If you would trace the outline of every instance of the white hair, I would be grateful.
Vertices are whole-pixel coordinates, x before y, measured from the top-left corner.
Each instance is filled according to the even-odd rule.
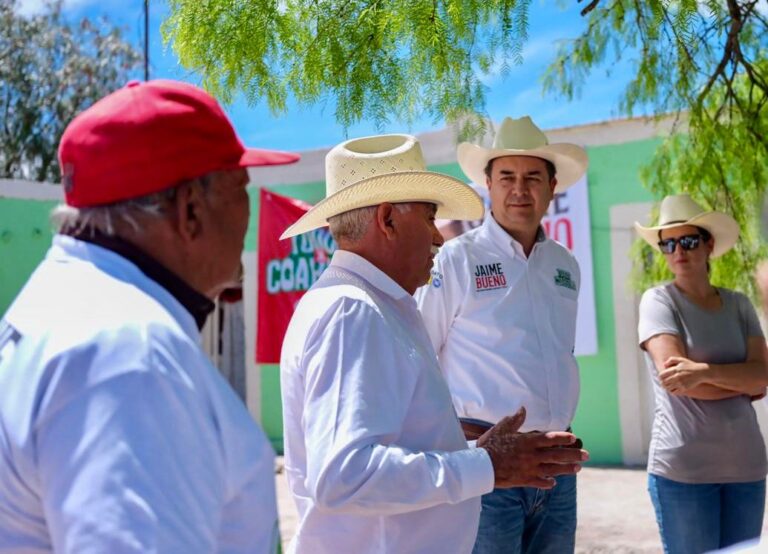
[[[60,204],[51,211],[51,220],[56,232],[64,232],[77,234],[86,233],[94,234],[98,232],[110,237],[117,235],[117,228],[128,225],[135,233],[142,233],[145,227],[140,224],[141,219],[166,217],[166,209],[168,202],[174,199],[180,186],[197,181],[202,185],[203,190],[207,195],[212,176],[208,174],[198,178],[184,181],[170,188],[152,194],[104,205],[78,208],[65,204]]]
[[[329,227],[332,235],[337,242],[342,239],[351,242],[357,242],[363,237],[376,211],[377,206],[369,206],[351,210],[332,217],[328,218]],[[412,202],[405,203],[394,203],[393,206],[401,213],[406,213],[410,211],[412,207]]]

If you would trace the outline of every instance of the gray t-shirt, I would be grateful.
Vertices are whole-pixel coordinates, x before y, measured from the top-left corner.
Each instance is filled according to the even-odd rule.
[[[657,370],[650,355],[645,351],[646,363],[652,377],[655,399],[655,413],[649,453],[648,473],[685,483],[713,483],[746,482],[763,479],[768,471],[765,446],[750,399],[746,395],[720,400],[701,400],[669,394],[660,384]],[[743,294],[718,287],[722,305],[719,310],[705,310],[687,299],[672,283],[650,289],[643,294],[639,310],[639,340],[641,347],[648,339],[660,334],[671,334],[679,336],[686,349],[687,357],[695,361],[719,364],[738,363],[746,360],[748,337],[763,337],[753,305]]]

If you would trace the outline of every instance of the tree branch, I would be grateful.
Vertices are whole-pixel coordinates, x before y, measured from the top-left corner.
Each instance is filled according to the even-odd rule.
[[[580,12],[581,17],[585,16],[595,9],[597,5],[598,5],[600,0],[592,0],[589,4],[584,7]],[[578,0],[579,4],[582,0]]]
[[[688,60],[693,68],[698,72],[699,68],[694,59],[683,39],[680,36],[675,26],[671,20],[669,16],[669,12],[666,8],[662,7],[665,19],[675,38],[678,48],[682,48],[685,53]]]
[[[725,43],[722,57],[715,70],[710,76],[706,84],[697,98],[697,102],[702,103],[718,78],[723,77],[725,69],[729,62],[733,61],[734,51],[739,42],[738,36],[742,28],[743,24],[740,11],[738,4],[735,0],[727,0],[728,7],[731,18],[731,23]]]

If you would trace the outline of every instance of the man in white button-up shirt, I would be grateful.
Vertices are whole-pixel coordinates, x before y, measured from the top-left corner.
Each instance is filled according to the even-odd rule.
[[[290,552],[313,553],[468,553],[473,547],[479,516],[479,496],[497,487],[525,484],[551,487],[554,475],[575,473],[587,454],[579,449],[557,447],[575,442],[571,433],[515,433],[525,416],[524,411],[505,419],[478,440],[478,448],[468,449],[412,293],[428,279],[434,253],[443,242],[434,224],[435,216],[462,219],[481,217],[483,204],[469,187],[450,177],[426,171],[417,140],[405,134],[350,140],[331,150],[326,161],[327,197],[284,233],[284,238],[329,224],[339,246],[328,269],[298,304],[284,340],[281,365],[286,474],[299,511],[299,524]]]
[[[437,256],[430,283],[418,291],[416,298],[468,439],[476,436],[477,431],[498,421],[507,413],[524,405],[528,413],[522,431],[563,431],[569,428],[578,402],[579,380],[574,351],[577,299],[580,276],[578,264],[565,247],[545,237],[540,223],[554,195],[579,179],[586,169],[586,154],[580,147],[568,144],[549,144],[545,136],[528,117],[517,120],[504,119],[491,149],[465,143],[459,146],[458,157],[462,169],[475,183],[487,183],[492,207],[481,226],[447,243]],[[481,554],[501,552],[573,552],[576,523],[576,475],[558,477],[556,488],[546,492],[531,488],[499,489],[483,497],[480,527],[474,551]]]
[[[186,83],[160,80],[130,84],[101,100],[72,120],[62,138],[58,154],[64,174],[65,202],[54,211],[59,229],[47,254],[0,322],[0,552],[29,553],[274,553],[278,544],[273,452],[266,437],[202,350],[199,330],[213,306],[213,299],[232,282],[238,271],[249,214],[247,167],[296,161],[297,155],[244,148],[218,102],[204,91]]]

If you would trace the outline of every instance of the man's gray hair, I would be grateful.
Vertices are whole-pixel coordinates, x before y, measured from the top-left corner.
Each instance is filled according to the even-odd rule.
[[[51,214],[51,218],[55,231],[75,234],[88,233],[92,235],[98,232],[110,237],[116,235],[119,227],[129,226],[135,233],[141,233],[143,228],[139,220],[150,218],[161,218],[166,216],[167,204],[175,198],[180,186],[198,181],[206,194],[212,181],[211,173],[201,177],[184,181],[172,187],[159,192],[106,205],[80,208],[62,204],[54,208]]]
[[[329,218],[328,220],[330,232],[336,241],[343,240],[350,242],[357,242],[364,236],[366,231],[376,212],[377,206],[369,206],[351,210]],[[401,213],[408,213],[411,209],[413,203],[393,203],[394,207]]]

